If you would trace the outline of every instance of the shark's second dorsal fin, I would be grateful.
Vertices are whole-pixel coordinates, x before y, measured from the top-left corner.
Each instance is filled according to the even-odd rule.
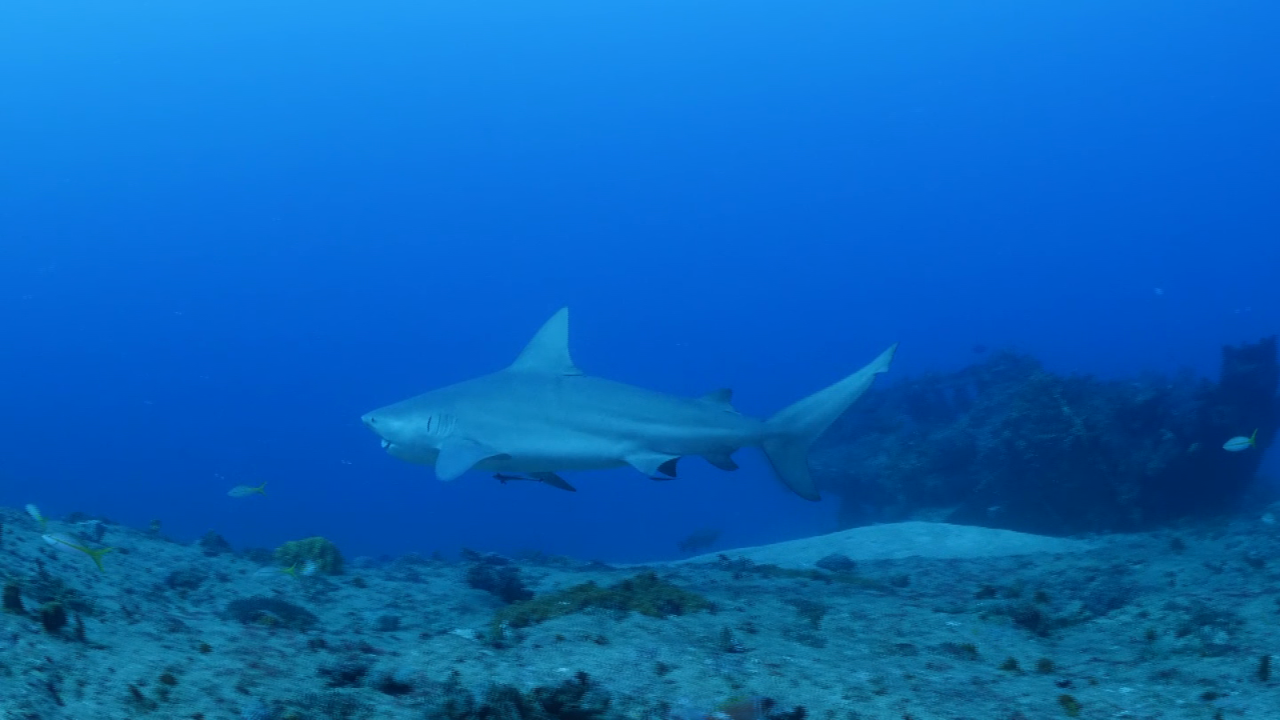
[[[573,364],[568,347],[568,307],[561,309],[545,323],[509,368],[515,371],[557,375],[583,375],[582,371]]]

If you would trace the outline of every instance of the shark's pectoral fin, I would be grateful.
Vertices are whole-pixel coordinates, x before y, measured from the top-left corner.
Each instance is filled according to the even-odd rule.
[[[531,477],[541,482],[560,489],[572,492],[576,492],[576,488],[567,482],[557,474],[552,472],[537,472],[535,473],[530,473]]]
[[[719,469],[727,471],[733,471],[739,469],[739,465],[734,461],[729,453],[711,453],[702,455],[710,464]]]
[[[490,458],[503,456],[501,452],[487,445],[471,439],[457,437],[447,439],[440,445],[438,457],[435,464],[436,476],[443,481],[452,481],[481,461]]]
[[[668,479],[676,476],[676,466],[680,456],[651,452],[642,452],[627,456],[624,460],[637,470],[654,479]]]

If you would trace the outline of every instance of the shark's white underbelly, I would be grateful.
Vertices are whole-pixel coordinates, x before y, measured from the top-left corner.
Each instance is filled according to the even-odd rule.
[[[493,449],[494,455],[482,458],[469,467],[485,472],[528,473],[610,469],[630,465],[653,476],[671,473],[661,467],[670,460],[695,454],[728,462],[728,456],[741,447],[761,443],[763,422],[737,413],[726,403],[680,398],[592,377],[545,378],[502,373],[436,392],[439,399],[429,404],[411,399],[400,426],[411,430],[389,440],[388,452],[404,461],[435,466],[442,447],[461,439]]]
[[[759,443],[759,423],[752,419],[739,417],[728,427],[683,427],[668,425],[663,432],[611,432],[596,434],[561,428],[550,431],[544,426],[531,425],[522,432],[512,432],[510,427],[502,434],[509,438],[519,438],[518,443],[500,448],[502,455],[481,460],[473,468],[484,472],[524,473],[601,470],[628,466],[636,455],[652,454],[680,457],[695,455],[728,455],[742,447]],[[438,452],[437,448],[389,445],[385,448],[389,454],[406,461],[429,466],[436,463]]]

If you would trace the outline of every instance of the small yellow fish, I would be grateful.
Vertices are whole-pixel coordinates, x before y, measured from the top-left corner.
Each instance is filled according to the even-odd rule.
[[[26,513],[40,524],[42,530],[47,527],[47,521],[35,504],[27,504],[25,507]]]
[[[299,576],[296,564],[289,567],[283,567],[267,566],[260,568],[253,573],[253,577],[260,579],[274,578],[280,575],[285,575],[296,578]]]
[[[261,485],[256,487],[243,485],[237,486],[228,491],[227,496],[235,498],[242,498],[254,495],[266,495],[265,490],[266,484],[265,482]]]
[[[68,552],[78,552],[89,556],[95,563],[100,571],[106,572],[101,561],[101,557],[114,549],[110,547],[98,549],[91,549],[61,534],[44,534],[43,538],[48,544],[60,550]]]
[[[1223,449],[1232,452],[1239,452],[1256,446],[1256,438],[1258,430],[1256,428],[1250,437],[1237,436],[1230,439],[1223,444]]]

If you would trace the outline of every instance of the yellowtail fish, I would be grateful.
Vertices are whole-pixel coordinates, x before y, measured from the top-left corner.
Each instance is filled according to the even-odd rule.
[[[1223,449],[1232,452],[1239,452],[1256,446],[1257,428],[1250,437],[1237,436],[1230,439],[1223,444]]]
[[[304,577],[310,577],[316,575],[319,570],[319,565],[313,560],[308,560],[303,564],[302,568],[298,568],[296,563],[288,567],[263,567],[254,572],[253,576],[260,579],[275,577],[281,575],[286,575],[298,579]]]
[[[708,715],[708,720],[763,720],[768,714],[776,703],[769,698],[757,696],[733,698],[718,705],[715,711]]]
[[[35,504],[27,504],[25,507],[26,513],[40,524],[42,530],[47,527],[47,521]]]
[[[227,496],[234,498],[242,498],[254,495],[266,495],[265,490],[266,482],[261,485],[256,487],[243,485],[239,485],[228,491]]]
[[[100,571],[105,571],[101,561],[101,557],[114,549],[110,547],[98,549],[92,549],[72,539],[60,534],[44,534],[43,538],[49,545],[66,552],[78,552],[89,556],[95,563]]]

